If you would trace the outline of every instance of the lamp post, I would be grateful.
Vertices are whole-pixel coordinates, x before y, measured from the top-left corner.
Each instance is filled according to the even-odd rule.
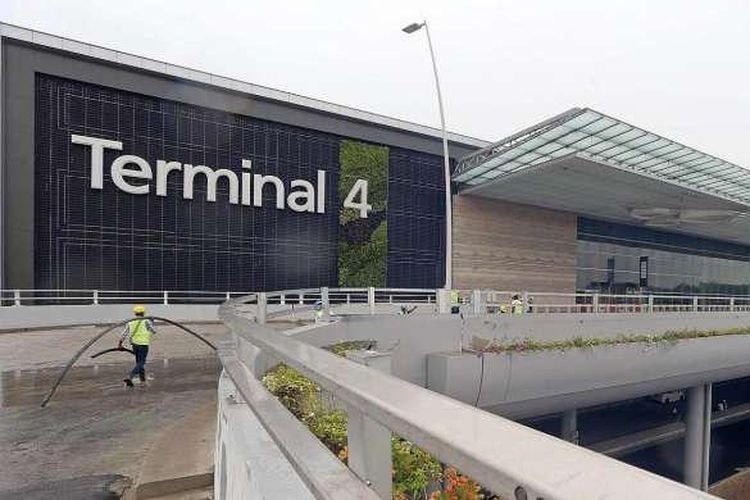
[[[445,229],[446,244],[445,249],[446,253],[445,258],[445,289],[452,289],[452,216],[450,166],[447,135],[445,123],[444,109],[435,56],[428,26],[426,20],[421,23],[413,23],[401,29],[402,31],[410,35],[424,27],[426,33],[433,69],[441,122],[444,163],[446,230]]]

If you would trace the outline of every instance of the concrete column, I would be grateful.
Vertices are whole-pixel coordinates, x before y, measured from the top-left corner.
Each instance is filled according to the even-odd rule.
[[[349,407],[347,411],[348,417],[348,466],[357,476],[368,484],[380,498],[390,500],[392,496],[392,454],[391,443],[392,433],[389,429],[356,409]],[[383,353],[361,350],[351,351],[346,354],[349,359],[386,373],[391,373],[391,353]]]
[[[256,322],[260,324],[266,324],[267,302],[267,294],[264,292],[259,292],[257,296],[257,307]]]
[[[375,288],[370,286],[367,290],[367,297],[369,313],[370,315],[374,315],[376,311],[375,300]]]
[[[710,434],[712,398],[711,384],[692,387],[688,389],[687,396],[686,430],[683,463],[684,481],[686,485],[707,491],[710,453]]]
[[[480,315],[484,313],[484,307],[481,290],[472,290],[472,310],[475,315]]]
[[[438,313],[443,314],[447,314],[451,312],[450,295],[450,290],[446,289],[438,289],[437,293]]]
[[[321,300],[323,308],[323,313],[326,320],[330,319],[330,306],[329,287],[321,287]]]
[[[577,408],[563,412],[561,419],[561,439],[576,444],[579,442],[579,437],[577,425]]]

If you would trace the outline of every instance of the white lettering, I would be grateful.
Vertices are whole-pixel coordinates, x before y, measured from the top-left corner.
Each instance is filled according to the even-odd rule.
[[[325,190],[326,182],[326,172],[323,170],[317,170],[317,213],[325,213],[325,200],[326,188]]]
[[[242,178],[242,192],[241,201],[242,205],[247,206],[251,205],[251,195],[252,177],[250,173],[246,172],[242,172],[241,176]],[[252,170],[252,161],[243,159],[242,162],[242,168],[248,170]]]
[[[137,179],[143,179],[152,180],[152,171],[148,162],[143,158],[133,155],[122,155],[115,159],[111,165],[111,176],[114,183],[121,190],[131,194],[148,194],[149,190],[149,183],[134,185],[130,184],[124,179],[127,177]],[[124,168],[129,164],[137,165],[137,169]]]
[[[156,194],[159,196],[167,196],[167,181],[169,172],[174,171],[180,171],[182,168],[182,163],[174,161],[157,160],[156,171]]]
[[[188,199],[193,199],[193,187],[195,175],[202,174],[206,177],[207,191],[206,201],[216,202],[217,185],[219,177],[225,177],[229,183],[229,202],[232,204],[237,204],[239,200],[238,177],[233,171],[226,169],[219,169],[215,170],[203,165],[194,166],[186,163],[184,166],[183,191],[183,198]]]
[[[263,188],[266,183],[270,183],[275,186],[276,198],[276,209],[284,209],[285,194],[283,182],[277,176],[254,174],[254,185],[253,202],[255,207],[262,207],[262,194]]]
[[[287,201],[290,209],[297,212],[306,212],[315,213],[315,189],[312,183],[305,180],[298,179],[291,181],[291,187],[294,188],[298,187],[305,188],[301,191],[294,191],[290,192]],[[303,202],[297,201],[301,199],[305,200]]]
[[[228,200],[230,204],[240,204],[247,206],[262,207],[265,184],[272,184],[275,195],[275,207],[280,210],[288,208],[294,212],[326,213],[326,171],[317,169],[315,182],[302,179],[294,179],[287,185],[277,176],[252,173],[252,160],[241,159],[241,171],[237,172],[227,169],[216,169],[203,165],[182,164],[181,162],[158,159],[156,163],[156,196],[167,197],[170,172],[182,172],[183,199],[193,200],[195,177],[202,174],[206,180],[206,201],[216,202],[219,179],[225,178],[228,186]],[[142,195],[150,193],[150,182],[155,177],[147,159],[134,155],[120,155],[110,164],[110,175],[115,186],[126,193]],[[90,147],[91,180],[90,188],[103,190],[104,149],[122,151],[123,142],[81,135],[71,134],[71,143]],[[356,210],[360,218],[367,218],[372,207],[368,202],[368,181],[357,178],[342,204],[344,208]],[[137,178],[143,181],[133,183]]]
[[[103,189],[103,152],[105,148],[110,149],[119,150],[123,150],[123,143],[119,141],[115,141],[80,135],[71,134],[71,143],[76,144],[91,146],[91,183],[90,187],[93,189]]]
[[[359,211],[360,218],[368,218],[368,213],[372,208],[372,206],[368,204],[368,184],[366,180],[361,179],[357,179],[345,199],[343,204],[344,208],[351,208]],[[360,199],[358,203],[355,199],[359,193]]]

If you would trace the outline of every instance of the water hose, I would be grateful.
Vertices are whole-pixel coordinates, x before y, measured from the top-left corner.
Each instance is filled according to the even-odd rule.
[[[108,327],[96,335],[82,346],[69,361],[51,389],[41,403],[41,407],[45,407],[61,384],[63,380],[72,367],[82,354],[87,350],[97,341],[102,337],[109,332],[125,325],[134,319],[143,319],[159,321],[167,323],[177,327],[195,337],[215,351],[216,347],[208,340],[196,332],[184,326],[177,322],[164,318],[156,316],[143,316],[129,319]],[[95,354],[97,356],[105,352]]]
[[[133,355],[135,355],[134,351],[125,347],[119,347],[106,349],[102,351],[95,353],[89,357],[93,359],[97,358],[102,355],[105,354],[113,352],[127,352]]]

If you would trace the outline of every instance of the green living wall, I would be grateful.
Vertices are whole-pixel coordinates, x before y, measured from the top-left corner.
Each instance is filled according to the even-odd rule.
[[[343,140],[340,145],[339,160],[340,169],[338,189],[341,202],[346,199],[357,179],[368,180],[368,193],[367,202],[373,207],[366,218],[360,218],[359,213],[356,209],[342,207],[339,220],[339,242],[338,255],[339,287],[386,287],[387,253],[387,197],[389,152],[387,147],[376,146],[355,141]],[[355,201],[362,201],[358,195]]]

